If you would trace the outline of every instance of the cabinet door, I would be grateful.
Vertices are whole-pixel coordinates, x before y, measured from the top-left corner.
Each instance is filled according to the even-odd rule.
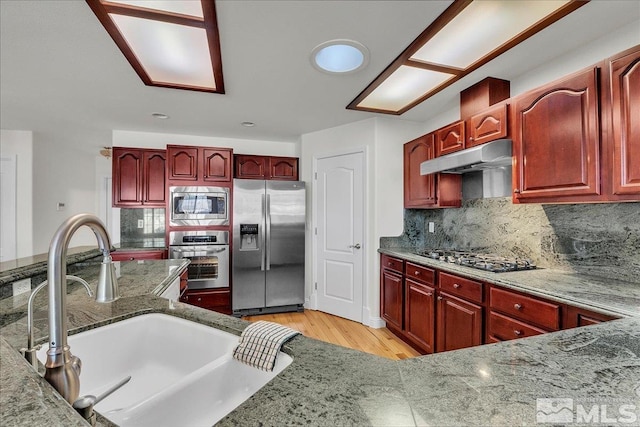
[[[383,268],[381,278],[381,311],[383,319],[387,322],[387,327],[402,331],[403,325],[403,277]]]
[[[286,157],[269,157],[269,171],[267,179],[282,180],[287,180],[298,181],[298,158]]]
[[[265,156],[242,155],[234,155],[234,170],[235,172],[234,177],[244,179],[266,179],[267,173],[267,167],[268,160]]]
[[[580,201],[586,196],[595,196],[600,194],[600,147],[597,81],[598,69],[594,68],[569,77],[563,80],[528,93],[515,99],[514,180],[514,201],[527,202]]]
[[[187,290],[183,299],[183,301],[189,304],[215,311],[226,314],[231,314],[230,301],[230,292],[227,290],[221,290],[216,289],[212,290]]]
[[[436,202],[436,174],[420,175],[420,164],[435,157],[433,134],[427,134],[404,145],[404,208],[411,208],[433,206]]]
[[[508,136],[508,108],[507,104],[502,104],[488,109],[478,114],[473,116],[466,122],[467,126],[467,133],[468,137],[465,148],[467,148],[483,144],[487,142],[506,137]]]
[[[459,121],[438,130],[435,133],[436,156],[440,156],[464,149],[465,147],[465,125],[464,121]]]
[[[437,299],[437,341],[436,350],[440,352],[452,350],[474,346],[482,344],[483,325],[482,324],[482,307],[453,297],[441,292]]]
[[[435,300],[433,288],[419,283],[409,279],[405,279],[405,332],[408,338],[410,339],[423,350],[428,353],[434,353],[435,317]]]
[[[143,166],[143,177],[142,181],[143,189],[142,193],[143,201],[143,205],[150,206],[165,207],[166,197],[166,188],[165,184],[166,178],[166,152],[163,150],[143,150],[142,154]]]
[[[632,53],[610,62],[611,86],[613,153],[613,195],[640,195],[640,49]]]
[[[194,181],[198,179],[198,147],[167,146],[167,153],[169,165],[168,180],[179,180]]]
[[[203,172],[202,176],[204,181],[231,181],[231,166],[232,154],[231,150],[217,149],[212,149],[204,148],[202,150]]]
[[[617,319],[617,317],[606,315],[588,310],[572,306],[567,306],[567,309],[563,318],[563,329],[567,329],[572,328],[592,325],[608,321]]]
[[[142,171],[143,167],[142,156],[142,150],[114,147],[113,151],[112,172],[113,187],[112,192],[113,199],[112,203],[114,207],[125,207],[138,206],[142,204],[142,182],[143,176]]]

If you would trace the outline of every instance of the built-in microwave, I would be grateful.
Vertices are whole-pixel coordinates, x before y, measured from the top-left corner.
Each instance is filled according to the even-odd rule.
[[[170,187],[170,226],[188,226],[229,225],[229,188],[221,187],[186,186],[184,187]]]

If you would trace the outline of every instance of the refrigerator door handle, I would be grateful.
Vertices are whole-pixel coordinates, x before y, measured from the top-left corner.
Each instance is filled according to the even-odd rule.
[[[266,216],[266,195],[262,193],[261,200],[261,213],[262,223],[260,228],[260,232],[261,246],[263,249],[261,255],[261,271],[265,271],[265,266],[266,238],[265,234],[266,222],[265,220]]]
[[[271,218],[270,203],[271,199],[269,194],[267,194],[266,197],[266,242],[265,246],[266,256],[266,270],[269,271],[270,269],[270,252],[271,246],[270,248],[271,232]]]

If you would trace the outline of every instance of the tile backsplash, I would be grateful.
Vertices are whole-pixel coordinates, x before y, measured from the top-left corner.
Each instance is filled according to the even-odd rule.
[[[458,209],[426,210],[405,210],[405,231],[400,237],[381,238],[381,247],[403,247],[465,249],[475,249],[507,256],[514,255],[529,258],[541,267],[565,269],[582,273],[640,282],[640,203],[578,204],[545,205],[537,204],[512,204],[511,197],[468,200]],[[436,232],[428,233],[428,222],[434,222]]]
[[[165,234],[165,209],[161,208],[132,208],[128,209],[122,208],[120,212],[120,241],[122,246],[131,246],[149,239],[162,239],[164,242]]]

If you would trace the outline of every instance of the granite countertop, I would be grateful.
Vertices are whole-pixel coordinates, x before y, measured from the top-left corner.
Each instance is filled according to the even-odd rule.
[[[624,316],[640,316],[640,282],[637,283],[575,273],[565,270],[540,268],[532,270],[496,273],[437,260],[414,254],[415,249],[393,248],[395,249],[379,249],[380,253],[402,258],[408,261],[462,275],[471,278],[513,289],[518,290],[549,299],[606,314]]]
[[[593,326],[563,331],[517,340],[398,361],[394,361],[298,336],[286,343],[283,350],[293,357],[293,363],[262,389],[219,422],[221,426],[340,425],[536,425],[536,415],[547,413],[549,406],[536,408],[537,399],[573,399],[572,410],[582,404],[589,411],[594,401],[599,405],[607,405],[609,416],[625,417],[620,405],[632,405],[640,420],[640,318],[630,317]],[[86,425],[43,379],[35,373],[16,350],[25,344],[26,329],[24,315],[26,300],[19,295],[0,302],[0,352],[2,356],[0,392],[1,424],[15,426]],[[144,313],[160,312],[185,318],[238,334],[249,324],[239,319],[180,303],[173,304],[156,296],[160,282],[170,282],[174,273],[167,273],[169,260],[121,263],[123,297],[111,304],[99,304],[85,296],[80,287],[71,287],[68,299],[69,326],[72,333]],[[46,328],[46,301],[38,302],[35,317],[36,337]],[[98,425],[109,425],[103,418]]]

